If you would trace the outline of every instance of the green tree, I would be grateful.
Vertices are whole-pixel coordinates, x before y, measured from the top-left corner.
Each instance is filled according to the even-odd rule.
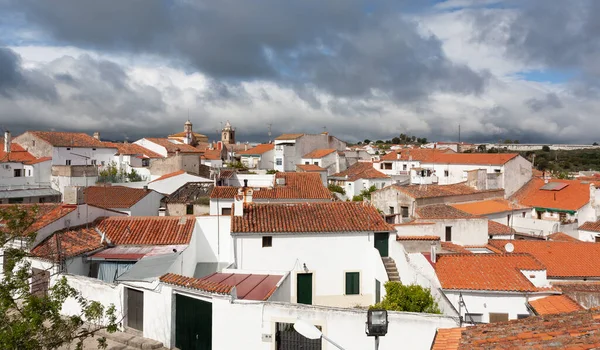
[[[404,285],[399,282],[388,281],[385,284],[386,295],[381,302],[371,306],[372,309],[383,309],[393,311],[399,311],[425,313],[441,314],[438,304],[432,295],[429,288],[424,288],[418,285]]]
[[[550,147],[546,145],[545,144],[542,148],[542,151],[546,152],[550,152]]]
[[[3,250],[4,270],[4,277],[0,282],[0,349],[34,350],[41,349],[55,349],[75,342],[77,349],[81,349],[83,341],[105,327],[109,333],[117,330],[117,323],[114,304],[106,307],[95,301],[86,300],[76,289],[69,286],[65,277],[56,278],[46,293],[32,293],[32,285],[33,275],[28,250],[10,249]],[[16,206],[0,209],[0,222],[3,226],[0,230],[0,246],[7,247],[8,243],[18,240],[29,246],[35,237],[35,233],[27,233],[27,230],[33,222],[37,208],[26,210]],[[81,308],[81,314],[66,317],[61,314],[62,305],[68,299],[73,299]],[[106,348],[106,338],[98,338],[98,348]]]
[[[328,187],[328,189],[332,192],[339,193],[343,195],[347,194],[346,193],[346,192],[341,186],[333,184],[329,184]]]
[[[98,182],[107,183],[111,183],[122,182],[127,175],[123,169],[118,170],[117,165],[114,161],[108,164],[104,169],[99,172],[99,177]]]
[[[279,172],[278,170],[276,170],[270,169],[266,171],[266,174],[275,174]]]
[[[143,181],[143,178],[137,173],[135,169],[132,168],[130,172],[130,173],[127,174],[127,178],[129,182],[136,182]]]
[[[394,144],[400,144],[400,139],[399,137],[395,137],[393,138],[392,138],[391,142]]]
[[[352,201],[362,201],[366,198],[367,199],[371,199],[371,193],[377,190],[376,186],[373,185],[367,189],[363,189],[360,193],[360,195],[354,195]]]
[[[369,144],[371,143],[371,140],[367,139],[366,138],[363,142],[363,143],[368,145]]]

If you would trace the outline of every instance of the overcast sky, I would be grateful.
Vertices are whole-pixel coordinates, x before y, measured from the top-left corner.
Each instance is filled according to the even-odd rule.
[[[196,131],[215,137],[216,131],[228,120],[236,127],[239,141],[266,141],[269,123],[274,135],[286,132],[328,132],[348,141],[390,138],[404,132],[435,140],[456,140],[460,123],[463,139],[476,142],[518,139],[522,142],[552,142],[591,143],[599,140],[600,84],[600,1],[526,0],[429,0],[206,0],[0,0],[0,126],[16,133],[28,130],[100,131],[106,138],[134,140],[146,136],[161,136],[181,131],[188,114]]]

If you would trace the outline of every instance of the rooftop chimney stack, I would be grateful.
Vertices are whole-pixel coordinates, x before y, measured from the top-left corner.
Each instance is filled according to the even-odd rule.
[[[10,153],[11,149],[11,144],[12,140],[11,139],[11,135],[10,131],[6,130],[4,136],[4,149],[6,153]]]
[[[431,255],[431,261],[432,263],[436,263],[437,257],[437,248],[436,243],[432,243],[431,246],[430,257]]]
[[[93,137],[99,141],[100,141],[100,133],[98,132],[94,132],[93,135]]]

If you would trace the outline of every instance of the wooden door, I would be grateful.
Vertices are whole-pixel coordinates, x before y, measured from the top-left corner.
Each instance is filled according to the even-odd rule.
[[[126,288],[127,302],[127,327],[129,327],[143,332],[143,312],[144,304],[143,300],[144,296],[142,291]]]
[[[175,341],[177,349],[186,350],[212,350],[212,303],[176,294]]]
[[[32,276],[31,293],[36,296],[41,297],[47,296],[49,286],[50,276],[50,272],[42,269],[32,268]]]
[[[388,257],[389,253],[389,233],[375,233],[374,236],[374,244],[375,248],[380,252],[381,257]]]
[[[297,276],[297,303],[301,304],[305,304],[312,305],[312,273],[298,273]]]

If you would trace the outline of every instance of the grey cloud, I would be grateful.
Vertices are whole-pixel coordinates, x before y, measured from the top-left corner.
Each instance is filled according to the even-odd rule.
[[[558,109],[563,108],[563,105],[559,97],[554,93],[548,93],[545,98],[541,99],[532,98],[525,101],[525,104],[529,107],[532,112],[538,112],[542,110],[547,108],[551,108]]]
[[[156,53],[174,61],[186,63],[217,79],[225,79],[234,82],[263,79],[294,87],[312,105],[316,105],[309,91],[314,88],[326,91],[336,96],[369,97],[377,90],[400,101],[426,97],[434,91],[455,92],[469,94],[483,92],[487,76],[450,61],[444,55],[439,41],[432,37],[422,37],[415,24],[402,17],[401,11],[406,8],[403,1],[383,0],[374,3],[366,0],[328,1],[313,0],[295,1],[268,0],[249,3],[243,0],[199,1],[162,1],[156,0],[136,1],[59,0],[51,2],[40,2],[32,0],[13,0],[6,11],[22,11],[30,23],[51,34],[57,41],[82,47],[136,53]]]
[[[55,102],[57,96],[53,86],[45,77],[38,75],[35,71],[25,70],[21,69],[21,59],[15,52],[9,49],[0,47],[0,95],[7,97],[20,94],[43,99],[49,103]]]

